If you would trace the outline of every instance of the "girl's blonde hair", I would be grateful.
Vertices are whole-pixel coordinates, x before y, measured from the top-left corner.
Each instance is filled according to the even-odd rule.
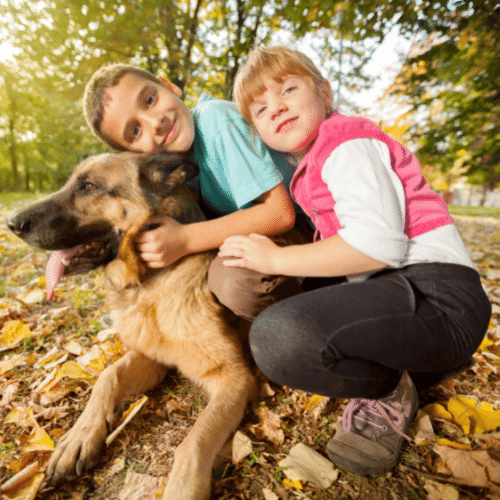
[[[257,47],[251,50],[245,63],[236,76],[233,91],[234,98],[241,114],[251,124],[250,104],[267,89],[263,82],[266,77],[281,82],[288,76],[297,76],[304,77],[315,91],[320,95],[322,82],[324,78],[319,70],[308,56],[299,51],[282,46],[266,47]]]

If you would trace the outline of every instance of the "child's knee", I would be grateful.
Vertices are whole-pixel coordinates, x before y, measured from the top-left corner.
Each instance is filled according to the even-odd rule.
[[[251,321],[263,310],[275,302],[301,292],[300,286],[296,280],[280,276],[273,276],[265,275],[243,268],[227,267],[223,265],[223,259],[216,257],[210,266],[208,274],[208,284],[211,291],[221,303],[238,316]]]

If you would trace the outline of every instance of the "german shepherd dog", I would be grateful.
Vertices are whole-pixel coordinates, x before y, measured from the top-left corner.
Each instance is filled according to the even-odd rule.
[[[257,395],[257,378],[245,355],[238,331],[229,311],[217,302],[207,286],[207,271],[215,253],[207,252],[190,255],[161,270],[149,270],[140,260],[134,247],[135,240],[152,215],[167,215],[185,224],[205,219],[186,182],[197,175],[197,166],[181,154],[108,153],[86,159],[74,169],[68,181],[61,190],[13,215],[8,220],[9,228],[27,243],[46,250],[55,250],[49,261],[47,279],[49,296],[62,274],[82,273],[103,265],[107,279],[108,299],[113,323],[128,351],[122,358],[103,371],[95,384],[88,404],[74,426],[59,442],[51,458],[46,473],[50,480],[71,479],[98,464],[117,407],[128,397],[148,391],[162,381],[169,367],[175,367],[183,374],[208,392],[209,401],[190,432],[176,450],[174,463],[162,499],[197,500],[210,498],[212,464],[223,445],[241,422],[247,403]]]

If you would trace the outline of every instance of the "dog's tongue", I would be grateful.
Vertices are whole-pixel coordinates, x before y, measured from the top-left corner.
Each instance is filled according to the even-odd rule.
[[[71,257],[77,252],[80,247],[78,246],[68,250],[58,251],[53,252],[50,257],[46,267],[46,290],[47,298],[50,299],[54,296],[54,289],[60,280],[64,273],[64,269]]]

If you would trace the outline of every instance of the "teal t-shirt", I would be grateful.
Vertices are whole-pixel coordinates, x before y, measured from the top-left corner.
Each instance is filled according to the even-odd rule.
[[[208,207],[220,216],[249,206],[251,202],[283,181],[288,190],[294,168],[282,153],[269,150],[260,139],[257,134],[241,116],[235,103],[212,98],[203,93],[192,110],[195,125],[194,158],[200,169],[200,178],[201,194]]]

